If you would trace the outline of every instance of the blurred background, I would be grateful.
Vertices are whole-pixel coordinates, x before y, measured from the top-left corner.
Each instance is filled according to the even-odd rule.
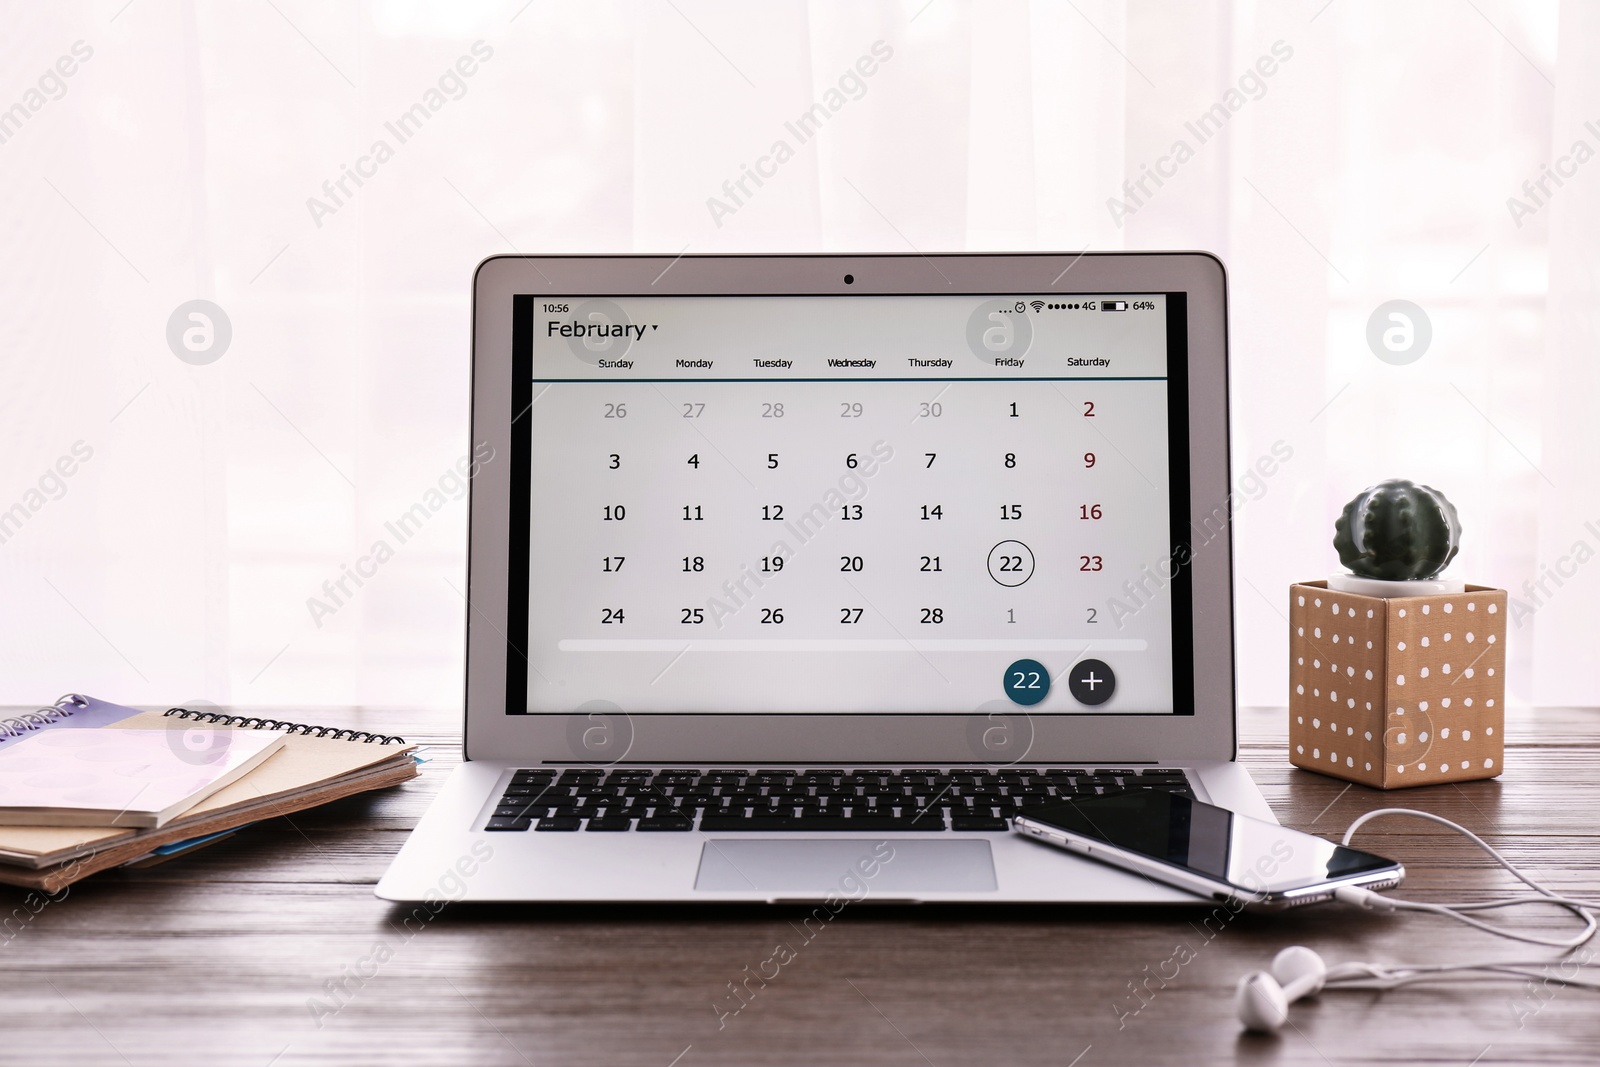
[[[1600,510],[1596,242],[1600,227],[1600,9],[1574,0],[1208,0],[1187,4],[1098,0],[613,0],[420,3],[415,0],[5,3],[0,75],[0,704],[35,704],[75,689],[122,702],[460,707],[466,507],[456,465],[468,452],[470,282],[475,264],[493,253],[1209,249],[1230,267],[1240,697],[1248,705],[1286,702],[1287,585],[1337,571],[1332,519],[1357,490],[1389,476],[1431,483],[1459,505],[1466,535],[1450,575],[1511,590],[1509,691],[1514,703],[1600,704]],[[387,535],[383,525],[421,502],[432,517],[331,614],[308,605]],[[754,195],[735,205],[722,189],[783,139],[794,153]],[[784,126],[822,100],[832,118],[803,144]],[[1246,473],[1276,449],[1291,453],[1266,477]],[[870,78],[851,75],[863,55],[879,60]]]

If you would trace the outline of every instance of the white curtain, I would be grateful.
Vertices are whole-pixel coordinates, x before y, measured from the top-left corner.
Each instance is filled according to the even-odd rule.
[[[6,367],[0,398],[0,703],[33,703],[73,688],[124,701],[458,706],[461,691],[465,512],[456,465],[467,452],[469,282],[475,263],[493,252],[1205,248],[1226,259],[1231,282],[1241,700],[1284,702],[1287,584],[1336,570],[1331,524],[1344,500],[1391,475],[1433,483],[1460,506],[1466,533],[1456,575],[1513,591],[1510,691],[1521,702],[1599,703],[1600,483],[1594,244],[1600,221],[1600,14],[1577,0],[1449,2],[941,0],[673,0],[201,4],[111,0],[94,4],[5,6],[0,111],[0,356]],[[1423,357],[1403,366],[1378,359],[1365,339],[1373,310],[1400,298],[1424,309],[1433,337]],[[168,343],[169,318],[196,298],[222,308],[232,339],[214,363],[184,362]],[[392,520],[421,503],[428,520],[383,563],[362,562]],[[760,185],[731,186],[783,140],[792,150]],[[821,101],[830,117],[803,141],[788,127]],[[1281,442],[1293,455],[1265,479],[1245,473]]]

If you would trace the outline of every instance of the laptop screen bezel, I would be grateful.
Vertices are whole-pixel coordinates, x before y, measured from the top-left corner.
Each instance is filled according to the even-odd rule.
[[[480,263],[474,285],[472,448],[494,450],[472,481],[469,538],[466,722],[466,758],[599,762],[978,763],[1111,760],[1129,762],[1233,758],[1235,737],[1230,537],[1214,529],[1229,509],[1225,272],[1220,262],[1205,253],[1091,253],[1069,254],[714,256],[497,256]],[[508,714],[509,671],[522,654],[511,638],[510,612],[525,602],[527,563],[513,523],[527,514],[526,458],[516,452],[513,306],[517,296],[873,295],[974,294],[1135,292],[1184,294],[1187,358],[1173,378],[1187,378],[1188,515],[1174,514],[1173,540],[1193,547],[1186,585],[1189,622],[1188,671],[1175,685],[1176,707],[1192,701],[1193,714],[982,714],[654,713],[605,717],[606,744],[593,749],[585,741],[598,733],[590,715]]]

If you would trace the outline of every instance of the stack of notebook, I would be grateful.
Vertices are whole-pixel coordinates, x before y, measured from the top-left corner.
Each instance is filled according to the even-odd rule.
[[[48,709],[0,721],[0,746],[15,744],[42,731],[93,729],[97,731],[164,731],[171,750],[181,752],[216,743],[217,730],[262,730],[281,734],[281,742],[251,746],[255,764],[218,788],[214,780],[196,790],[204,797],[178,813],[154,811],[135,820],[138,806],[103,817],[101,825],[58,825],[65,817],[60,797],[51,792],[50,818],[56,825],[0,825],[0,882],[53,893],[90,874],[118,865],[144,865],[209,844],[252,822],[299,811],[350,795],[403,782],[417,774],[414,748],[399,738],[177,708],[167,712],[143,712],[72,694]],[[11,788],[6,803],[15,806],[18,790]],[[194,757],[189,763],[211,764],[209,757]],[[126,746],[133,751],[148,741],[143,738]],[[13,824],[23,817],[14,813],[4,820]],[[132,820],[143,828],[127,828]]]

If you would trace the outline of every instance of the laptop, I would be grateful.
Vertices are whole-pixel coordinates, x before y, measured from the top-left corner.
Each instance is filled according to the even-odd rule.
[[[472,449],[464,756],[376,888],[382,899],[586,902],[1194,902],[1186,893],[1012,835],[1008,820],[1024,808],[1119,789],[1165,789],[1267,820],[1273,815],[1236,757],[1224,266],[1203,252],[1097,254],[504,256],[483,261],[474,277]]]

